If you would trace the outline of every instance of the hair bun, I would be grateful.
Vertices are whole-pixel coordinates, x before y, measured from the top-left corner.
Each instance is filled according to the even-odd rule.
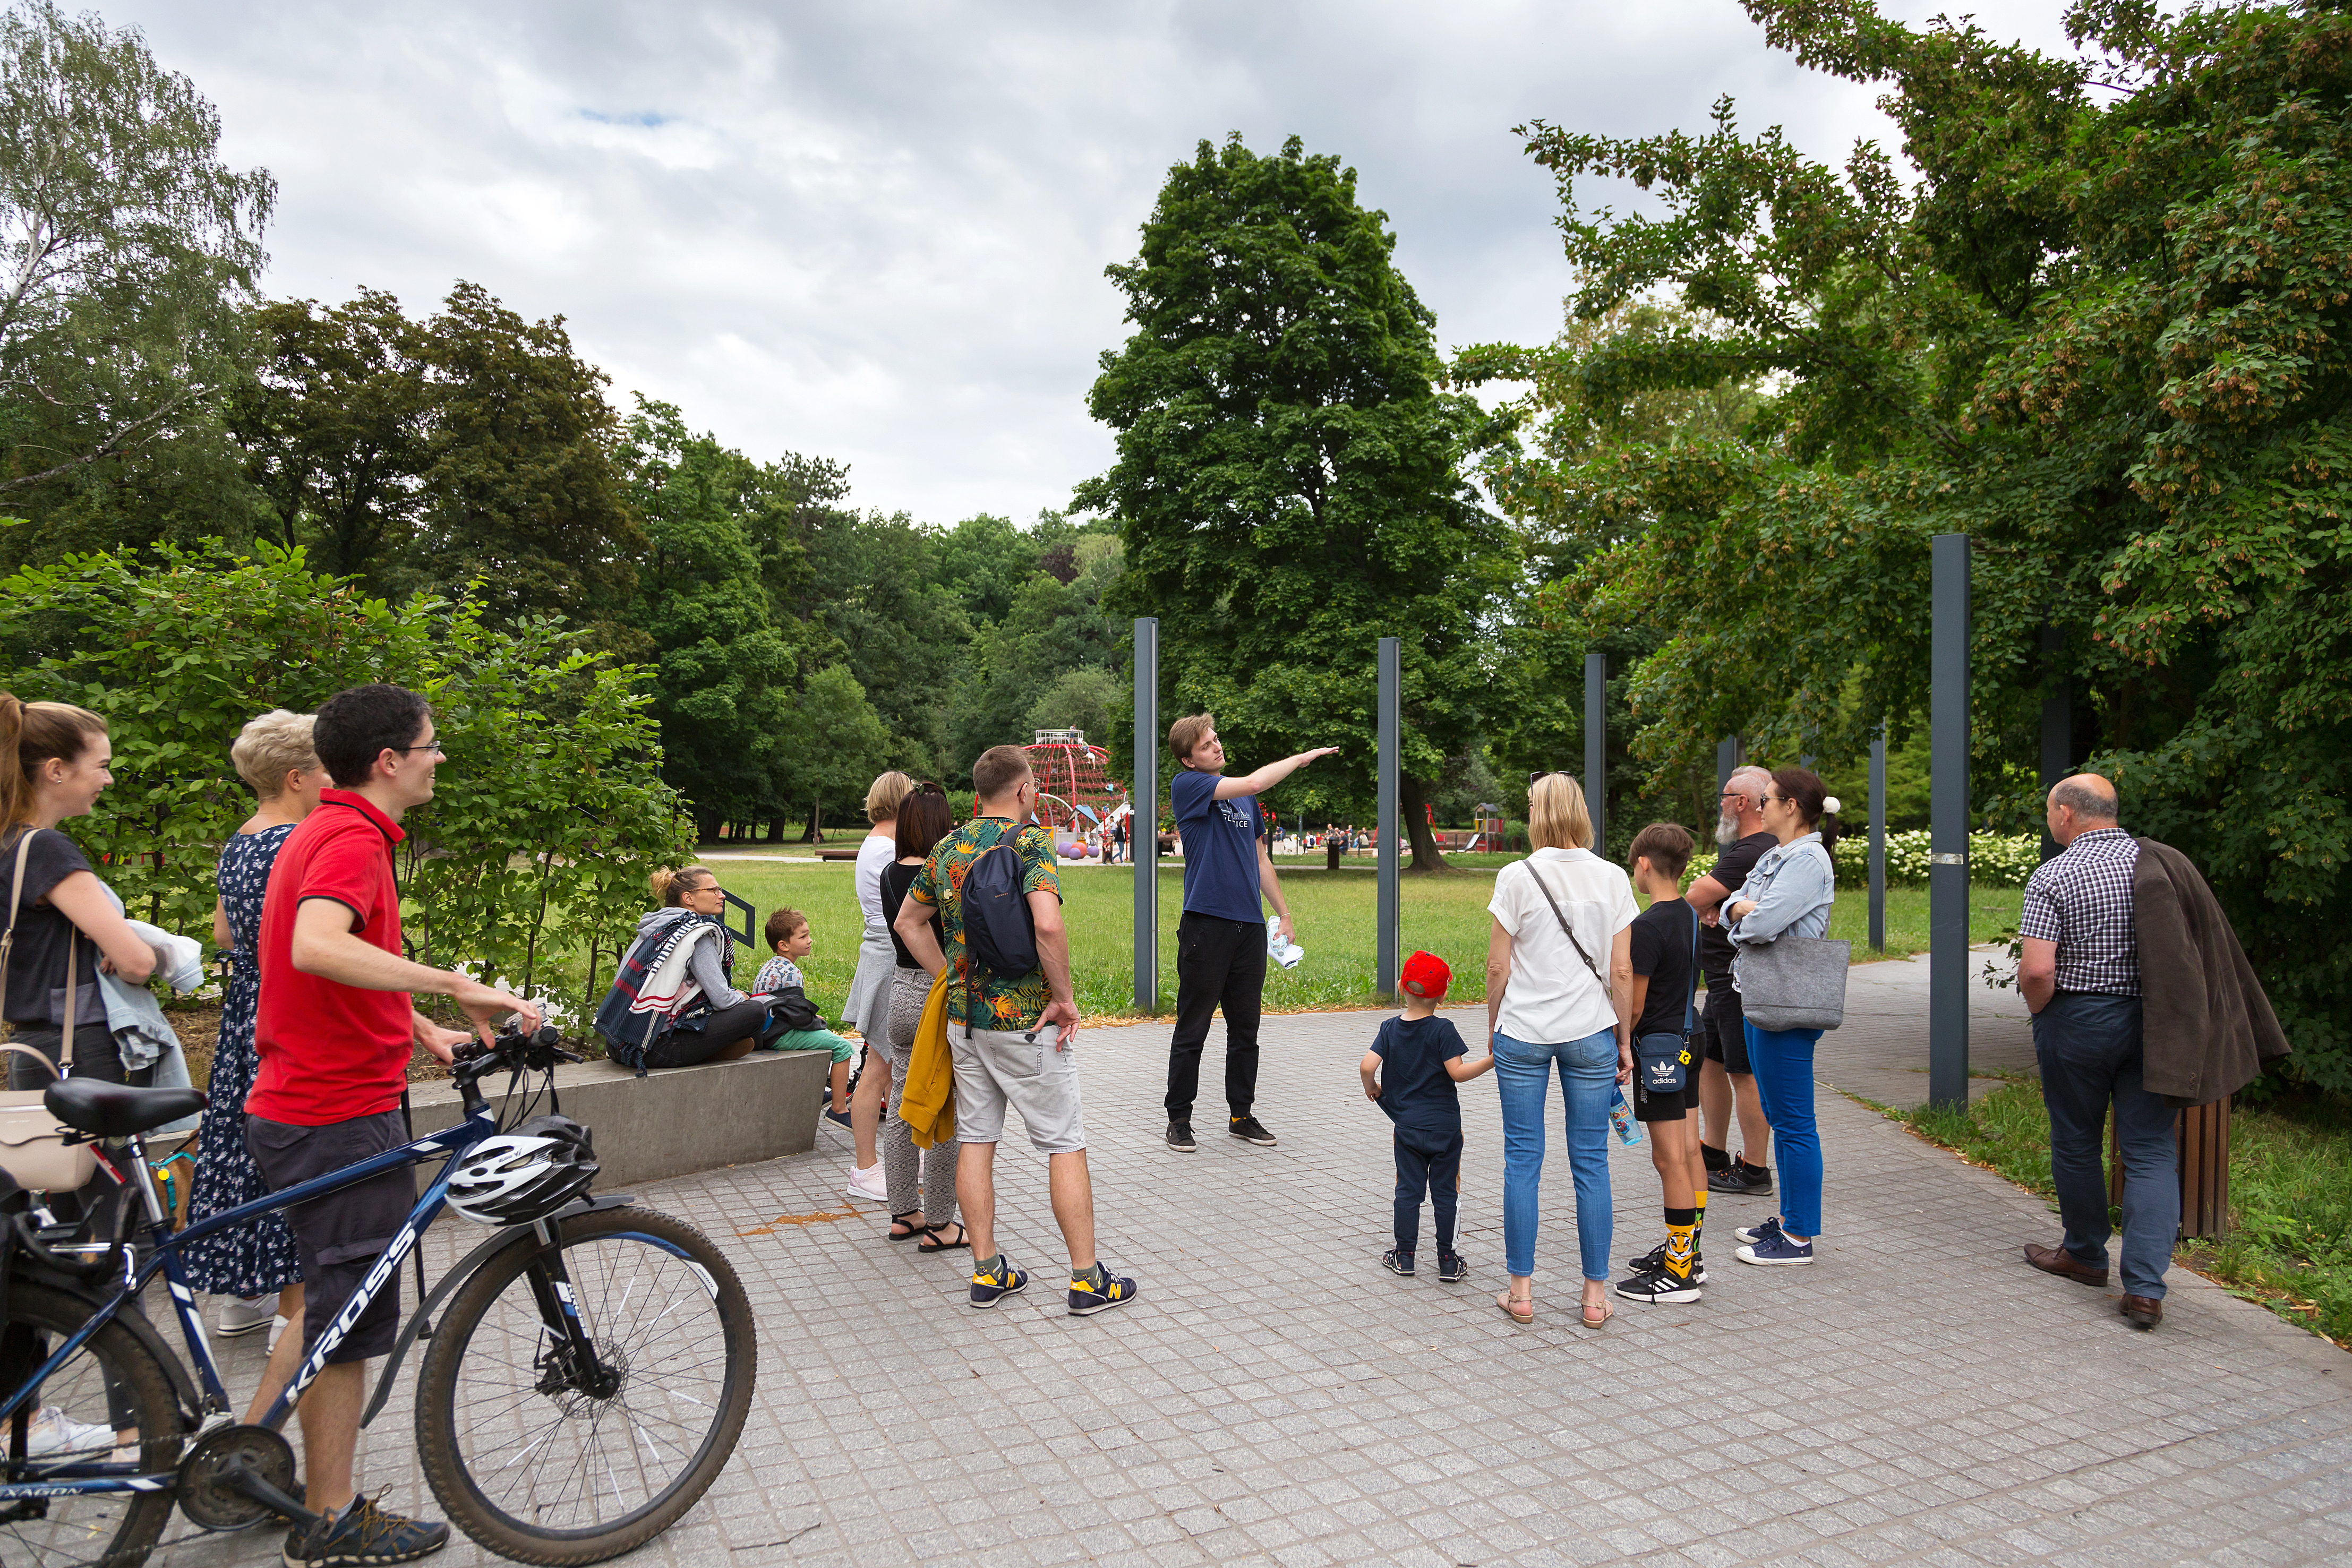
[[[1826,814],[1835,814],[1841,810],[1841,803],[1838,798],[1832,795],[1828,795],[1823,798],[1822,811]]]

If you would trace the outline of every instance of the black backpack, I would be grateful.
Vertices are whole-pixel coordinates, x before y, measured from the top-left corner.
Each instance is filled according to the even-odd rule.
[[[1025,976],[1040,967],[1034,922],[1024,890],[1025,867],[1015,843],[1018,829],[1012,838],[1003,840],[973,860],[961,887],[963,936],[977,980],[980,966],[1006,979]]]

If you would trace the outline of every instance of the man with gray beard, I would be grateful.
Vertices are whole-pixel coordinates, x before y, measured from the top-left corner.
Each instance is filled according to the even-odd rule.
[[[1770,1134],[1748,1061],[1739,997],[1730,977],[1734,946],[1721,930],[1718,911],[1740,888],[1761,855],[1779,841],[1762,826],[1761,801],[1771,782],[1768,770],[1751,764],[1734,770],[1721,790],[1717,837],[1720,851],[1716,865],[1695,882],[1685,896],[1703,919],[1699,960],[1708,993],[1705,1017],[1705,1056],[1699,1083],[1704,1128],[1701,1145],[1711,1193],[1765,1197],[1774,1187],[1768,1160]],[[1737,1158],[1730,1154],[1730,1129],[1735,1105],[1742,1146]]]

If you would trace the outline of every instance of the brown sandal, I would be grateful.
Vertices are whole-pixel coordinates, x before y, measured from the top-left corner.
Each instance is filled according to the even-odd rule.
[[[1580,1307],[1580,1318],[1583,1327],[1589,1330],[1597,1331],[1601,1330],[1614,1314],[1613,1310],[1606,1301],[1599,1302],[1581,1302]],[[1592,1315],[1596,1311],[1601,1314],[1597,1319]]]
[[[1534,1313],[1531,1295],[1524,1298],[1513,1297],[1507,1291],[1495,1299],[1497,1308],[1512,1318],[1515,1322],[1525,1325],[1532,1322]]]

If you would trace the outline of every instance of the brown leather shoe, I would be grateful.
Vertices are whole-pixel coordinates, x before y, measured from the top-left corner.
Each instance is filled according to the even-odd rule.
[[[2110,1281],[2107,1269],[2092,1269],[2081,1263],[2062,1249],[2026,1244],[2023,1248],[2024,1260],[2038,1270],[2095,1288],[2105,1288]]]
[[[2127,1294],[2120,1297],[2119,1311],[2138,1331],[2151,1330],[2162,1321],[2163,1311],[2160,1299]]]

